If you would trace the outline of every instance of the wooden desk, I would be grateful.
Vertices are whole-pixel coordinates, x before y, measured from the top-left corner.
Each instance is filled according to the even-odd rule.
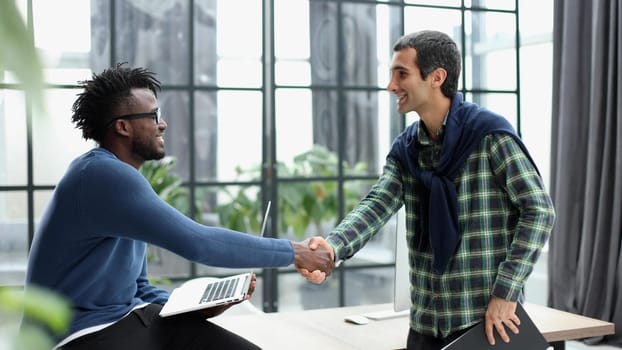
[[[367,325],[356,325],[344,322],[344,318],[349,315],[373,312],[392,309],[392,304],[379,304],[349,307],[321,309],[295,312],[268,313],[257,315],[226,316],[226,313],[211,320],[215,323],[253,342],[264,349],[270,350],[281,349],[311,350],[324,349],[328,350],[369,349],[405,349],[410,319],[406,316],[375,321],[371,320]],[[533,304],[526,304],[525,309],[544,336],[556,349],[564,349],[564,341],[610,334],[614,334],[614,324]]]

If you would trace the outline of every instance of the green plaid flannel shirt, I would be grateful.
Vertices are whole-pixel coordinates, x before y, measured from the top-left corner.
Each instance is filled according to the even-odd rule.
[[[367,243],[404,204],[406,208],[406,222],[409,251],[412,307],[410,325],[417,332],[442,338],[482,320],[491,295],[514,301],[522,297],[523,286],[550,235],[555,216],[553,205],[535,168],[511,136],[502,134],[492,134],[486,136],[467,160],[465,165],[454,181],[457,187],[461,241],[445,272],[440,275],[433,272],[431,250],[419,251],[411,242],[417,241],[419,219],[416,208],[419,200],[416,189],[419,183],[393,159],[387,158],[382,175],[364,199],[328,236],[327,241],[333,246],[337,260],[344,260],[352,256]],[[421,126],[418,130],[421,147],[419,164],[422,169],[433,169],[438,162],[441,146],[432,142]]]

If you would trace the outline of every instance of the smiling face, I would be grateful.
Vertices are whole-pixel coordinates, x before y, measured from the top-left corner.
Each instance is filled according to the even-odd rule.
[[[146,117],[127,120],[131,125],[132,132],[131,135],[131,148],[130,153],[135,160],[141,163],[148,160],[155,160],[163,158],[165,154],[164,138],[163,137],[167,124],[162,120],[158,123],[151,115]],[[126,110],[127,114],[136,114],[152,112],[158,110],[158,102],[152,91],[148,89],[132,89],[133,102]]]
[[[394,52],[391,69],[391,79],[387,87],[388,90],[396,95],[398,99],[397,104],[398,111],[403,114],[408,112],[415,111],[420,114],[425,111],[433,92],[431,79],[422,79],[420,71],[416,64],[416,49],[409,47],[398,51]]]

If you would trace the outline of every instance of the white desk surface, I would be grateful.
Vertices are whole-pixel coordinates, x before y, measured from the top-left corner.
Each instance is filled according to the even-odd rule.
[[[337,349],[341,350],[356,349],[405,349],[409,326],[409,316],[373,321],[362,326],[344,322],[344,318],[349,315],[373,312],[392,309],[392,304],[369,305],[290,312],[268,313],[257,315],[226,316],[226,312],[221,316],[211,319],[211,321],[251,341],[264,349],[293,349],[297,350],[316,349]],[[610,334],[614,333],[614,324],[612,323],[569,313],[534,304],[526,304],[525,309],[547,341],[552,342],[569,340]]]

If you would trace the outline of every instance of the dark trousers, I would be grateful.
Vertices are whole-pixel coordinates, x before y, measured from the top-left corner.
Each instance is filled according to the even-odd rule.
[[[137,350],[141,349],[158,350],[182,349],[195,350],[218,349],[251,349],[255,350],[260,348],[241,337],[205,320],[205,317],[197,313],[189,313],[163,318],[158,315],[162,305],[151,304],[143,308],[135,310],[120,321],[100,331],[83,336],[70,342],[62,347],[63,350],[80,350],[84,349],[95,350],[125,349]]]
[[[410,329],[407,340],[407,350],[439,350],[453,341],[461,335],[468,331],[469,328],[455,332],[447,337],[445,338],[438,338],[431,336],[422,334]]]

